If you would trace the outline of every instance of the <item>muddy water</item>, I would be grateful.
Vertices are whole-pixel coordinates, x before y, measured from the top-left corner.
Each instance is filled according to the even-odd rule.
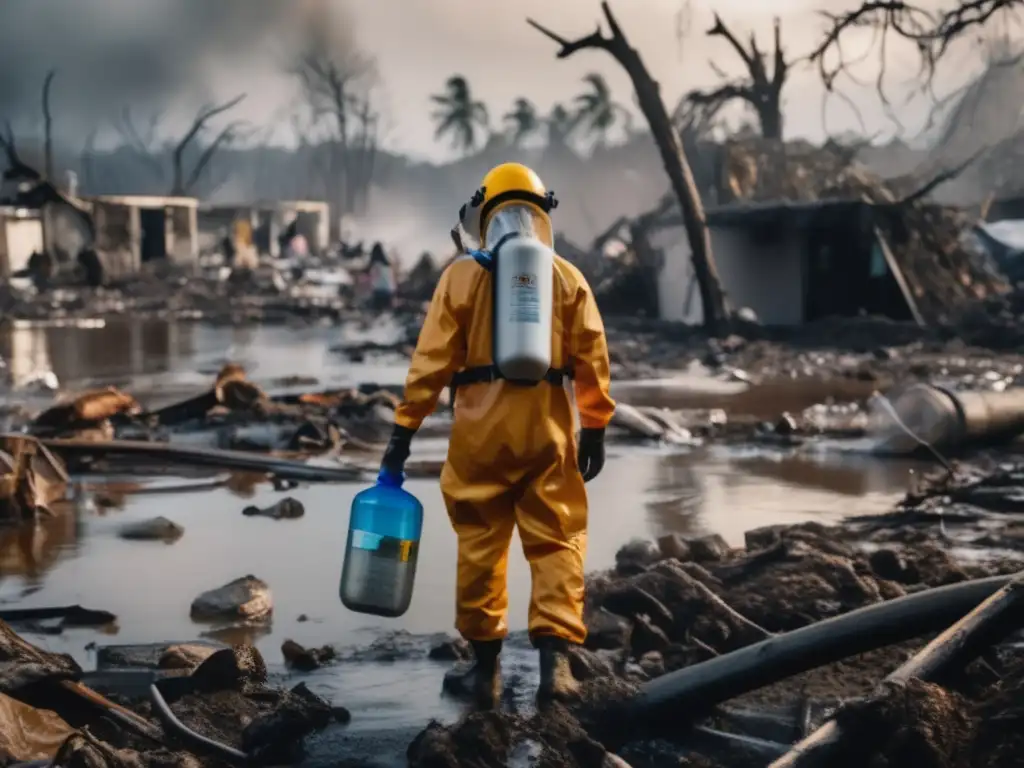
[[[78,604],[114,612],[119,618],[117,632],[104,637],[82,631],[30,638],[48,648],[73,653],[87,668],[95,662],[87,645],[190,639],[210,629],[189,621],[189,605],[196,594],[251,572],[270,584],[275,601],[274,622],[266,634],[251,636],[272,664],[280,662],[280,643],[287,637],[305,644],[365,645],[387,629],[429,634],[451,628],[456,548],[435,481],[411,481],[407,488],[424,502],[427,515],[413,604],[406,615],[394,621],[349,613],[339,604],[338,587],[349,505],[359,486],[307,486],[288,492],[306,506],[304,519],[280,521],[242,517],[243,506],[270,504],[285,495],[247,478],[209,478],[196,491],[165,493],[168,481],[86,479],[84,499],[70,505],[70,513],[27,530],[0,532],[0,605],[26,607]],[[606,568],[628,538],[721,533],[731,544],[742,545],[744,531],[760,525],[808,520],[835,521],[846,515],[886,511],[906,489],[910,464],[879,461],[843,453],[788,454],[715,447],[680,451],[612,447],[605,472],[589,486],[592,503],[587,568]],[[341,336],[337,328],[243,329],[145,324],[94,329],[19,329],[0,340],[16,381],[50,368],[64,384],[113,382],[158,399],[208,383],[210,374],[229,358],[245,364],[260,382],[287,376],[315,377],[324,384],[401,381],[405,366],[400,360],[354,365],[327,350]],[[347,735],[398,727],[414,728],[430,717],[452,717],[456,711],[437,697],[443,665],[408,659],[390,663],[343,664],[307,675],[312,686],[354,711]],[[173,544],[122,541],[116,533],[123,524],[161,514],[186,528],[184,536]],[[511,628],[524,628],[530,574],[516,539],[509,568]],[[705,379],[670,388],[676,398],[726,402],[737,392]],[[512,650],[506,670],[528,682],[534,673],[530,653]],[[782,409],[743,393],[746,413],[777,413]],[[444,442],[423,440],[415,446],[414,457],[443,454]],[[789,409],[809,405],[818,394],[785,392]],[[115,504],[99,510],[86,499],[98,489]],[[626,389],[631,402],[643,401],[643,388]]]

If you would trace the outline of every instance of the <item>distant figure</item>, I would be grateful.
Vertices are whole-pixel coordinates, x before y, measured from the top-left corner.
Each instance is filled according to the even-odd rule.
[[[298,232],[297,224],[297,220],[292,220],[278,237],[279,253],[283,256],[288,256],[289,246],[291,241]]]
[[[370,308],[377,313],[389,309],[393,306],[394,295],[396,290],[396,282],[394,270],[381,245],[378,241],[373,245],[367,269],[371,293],[370,298]]]
[[[297,233],[290,239],[288,246],[288,257],[301,259],[306,258],[309,254],[308,242],[304,235]]]
[[[234,263],[236,255],[236,250],[233,238],[229,232],[222,239],[220,244],[225,264],[230,265]]]

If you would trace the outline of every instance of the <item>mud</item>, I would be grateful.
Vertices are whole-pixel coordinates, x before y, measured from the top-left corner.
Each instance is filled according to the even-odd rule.
[[[614,702],[628,696],[632,685],[783,632],[918,589],[996,573],[1016,572],[1021,562],[996,557],[959,559],[939,531],[920,530],[882,558],[871,540],[878,533],[858,521],[831,527],[815,524],[773,526],[748,532],[745,550],[732,550],[700,540],[667,539],[657,543],[630,542],[619,554],[615,569],[589,577],[585,617],[591,630],[587,648],[577,652],[572,669],[591,686],[606,682],[608,671],[622,683],[602,700],[611,707],[595,718],[587,699],[570,706],[575,722],[601,744],[621,744],[622,734],[615,733]],[[1018,730],[1002,726],[1002,719],[1020,720],[1014,697],[1024,680],[1024,654],[1012,647],[987,655],[943,687],[914,680],[903,686],[879,686],[880,679],[904,663],[931,638],[925,637],[849,658],[737,697],[728,706],[764,711],[800,711],[809,703],[841,705],[836,719],[858,748],[844,755],[842,765],[1002,766],[1019,764],[1024,755]],[[579,741],[560,745],[546,737],[543,724],[532,726],[518,717],[473,715],[453,726],[430,725],[409,750],[412,765],[454,765],[472,755],[479,765],[506,764],[518,742],[530,738],[536,745],[535,759],[551,765],[602,765],[607,758],[596,750],[581,757]],[[684,747],[633,744],[621,753],[634,765],[764,766],[767,761],[733,749],[704,755]],[[904,500],[902,507],[951,505],[952,490],[977,487],[1016,488],[1016,470],[1004,468],[1000,474],[968,478],[929,477]],[[998,539],[1001,532],[990,524],[989,536]]]

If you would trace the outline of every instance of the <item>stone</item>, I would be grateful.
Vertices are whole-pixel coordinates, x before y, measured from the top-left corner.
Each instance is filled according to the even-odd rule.
[[[692,555],[690,545],[684,538],[677,534],[668,534],[661,537],[657,540],[657,545],[662,557],[668,559],[675,559],[681,562],[685,562],[691,559]]]
[[[164,517],[160,516],[145,520],[127,523],[118,530],[118,537],[128,540],[164,541],[168,543],[173,543],[182,537],[184,533],[183,527]]]
[[[304,505],[299,501],[291,497],[287,497],[270,506],[262,509],[255,506],[248,506],[243,509],[242,514],[246,516],[256,516],[265,517],[278,520],[285,519],[297,519],[303,517],[305,513]]]
[[[720,562],[729,556],[730,548],[721,535],[717,534],[713,534],[690,540],[689,544],[693,560],[697,562]]]
[[[191,618],[199,620],[241,620],[254,621],[265,619],[271,615],[273,606],[269,585],[252,575],[247,575],[218,588],[200,594],[191,604]]]
[[[658,548],[650,541],[639,539],[633,539],[622,547],[615,555],[616,572],[624,576],[634,575],[645,570],[659,559],[660,555]]]

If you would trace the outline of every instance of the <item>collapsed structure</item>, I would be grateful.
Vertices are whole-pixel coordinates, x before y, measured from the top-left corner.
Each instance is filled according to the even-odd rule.
[[[967,238],[975,221],[965,210],[926,202],[928,186],[915,188],[909,178],[883,179],[855,163],[853,150],[830,143],[822,147],[754,140],[726,143],[716,178],[705,179],[710,198],[725,202],[705,211],[718,273],[733,309],[747,308],[765,325],[795,325],[829,316],[878,315],[925,325],[948,322],[973,303],[1006,293],[1010,286],[990,256]],[[624,290],[631,294],[634,308],[655,306],[660,319],[701,324],[703,313],[682,218],[670,201],[633,222],[619,221],[587,251],[563,244],[562,249],[594,281],[603,301],[622,304]],[[616,256],[622,267],[610,275],[604,265],[609,240],[628,242],[627,254]]]

